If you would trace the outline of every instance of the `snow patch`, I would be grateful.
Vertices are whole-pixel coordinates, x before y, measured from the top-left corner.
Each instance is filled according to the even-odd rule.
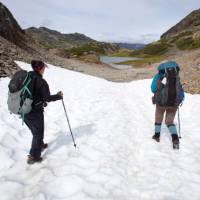
[[[26,164],[26,159],[31,143],[31,134],[27,127],[22,125],[20,119],[16,116],[8,114],[7,106],[8,78],[0,78],[0,85],[1,96],[0,105],[0,181],[1,185],[0,190],[1,199],[6,200],[26,199],[49,200],[66,199],[73,200],[90,200],[94,199],[111,200],[183,200],[200,200],[199,190],[200,180],[200,161],[198,152],[200,152],[200,129],[199,124],[200,96],[187,94],[184,104],[181,108],[181,119],[182,137],[179,150],[175,152],[172,148],[171,139],[167,128],[162,126],[161,143],[155,143],[151,138],[154,128],[154,107],[151,103],[150,80],[135,81],[130,83],[114,83],[101,79],[49,65],[45,72],[44,77],[50,85],[51,92],[55,93],[61,90],[64,92],[64,99],[72,128],[78,148],[74,149],[61,101],[50,103],[45,110],[45,141],[49,143],[49,147],[43,154],[44,162],[30,166]],[[21,62],[17,62],[23,69],[31,70],[30,65]]]

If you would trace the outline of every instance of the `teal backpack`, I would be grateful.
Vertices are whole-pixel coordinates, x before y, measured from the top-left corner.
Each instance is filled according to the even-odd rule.
[[[180,70],[177,63],[173,61],[169,61],[159,65],[158,70],[159,74],[159,78],[157,79],[156,90],[156,91],[153,98],[154,103],[160,106],[177,106],[181,105],[185,97],[183,88],[181,82],[180,83],[179,70]],[[164,82],[163,80],[165,79],[165,83],[162,82]]]

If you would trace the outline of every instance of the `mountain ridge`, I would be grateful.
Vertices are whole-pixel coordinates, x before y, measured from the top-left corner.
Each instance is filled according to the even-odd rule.
[[[76,47],[76,48],[88,43],[93,43],[105,53],[115,51],[118,47],[112,44],[106,43],[102,43],[94,40],[88,37],[83,34],[77,33],[67,34],[63,34],[55,30],[52,30],[45,27],[42,27],[39,29],[32,27],[28,29],[23,30],[20,26],[17,21],[9,10],[5,5],[0,2],[0,60],[0,77],[11,76],[15,71],[19,69],[14,61],[17,60],[31,63],[29,62],[33,59],[39,59],[51,63],[55,65],[59,65],[68,68],[75,68],[73,67],[69,67],[69,63],[67,59],[69,55],[66,49],[68,49]],[[95,51],[91,51],[90,49],[85,49],[88,51],[82,53],[91,54],[89,53],[95,54]],[[93,55],[92,62],[94,61],[97,62],[97,56]],[[37,35],[38,31],[44,33],[40,36]],[[90,61],[90,57],[86,59]]]
[[[120,48],[124,48],[132,50],[138,50],[144,48],[145,44],[139,43],[124,42],[115,42],[115,44],[117,44]]]
[[[60,33],[59,31],[50,29],[45,27],[41,27],[37,28],[35,27],[31,27],[27,29],[25,29],[25,32],[32,37],[41,44],[47,47],[50,46],[48,47],[57,48],[55,47],[69,48],[83,44],[90,42],[97,42],[83,34],[77,33],[72,33],[68,34],[64,33]]]
[[[179,34],[184,31],[195,31],[200,30],[200,8],[198,9],[193,11],[185,17],[179,22],[164,33],[161,36],[161,38],[167,38],[177,36],[175,35]]]

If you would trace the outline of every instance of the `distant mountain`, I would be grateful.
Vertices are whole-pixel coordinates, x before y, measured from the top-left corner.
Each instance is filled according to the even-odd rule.
[[[114,43],[117,44],[120,48],[124,48],[134,50],[138,50],[144,48],[145,44],[137,43]]]
[[[41,59],[46,62],[61,66],[65,65],[65,60],[62,58],[68,58],[72,55],[74,57],[78,57],[78,55],[92,55],[98,59],[97,55],[100,53],[104,53],[106,54],[114,51],[120,48],[116,45],[108,43],[104,43],[96,41],[84,35],[79,33],[67,34],[63,34],[57,31],[46,28],[45,27],[37,28],[32,27],[25,30],[22,29],[10,11],[0,1],[0,77],[4,77],[13,74],[18,68],[14,61],[19,60],[29,62],[33,59]]]
[[[27,34],[31,36],[36,42],[42,45],[46,48],[48,49],[59,48],[63,49],[65,48],[69,48],[82,45],[83,44],[91,42],[95,42],[96,41],[88,37],[83,34],[78,33],[70,34],[63,34],[55,30],[52,30],[45,27],[35,28],[36,27],[32,27],[25,30]]]
[[[26,34],[27,34],[32,37],[37,44],[41,45],[46,49],[52,51],[57,55],[64,57],[68,56],[69,57],[73,56],[74,57],[78,57],[83,55],[94,54],[108,54],[118,50],[119,47],[115,44],[102,42],[99,42],[86,36],[86,35],[78,33],[68,34],[64,34],[54,30],[49,29],[45,27],[35,28],[36,27],[32,27],[28,29],[26,29]]]

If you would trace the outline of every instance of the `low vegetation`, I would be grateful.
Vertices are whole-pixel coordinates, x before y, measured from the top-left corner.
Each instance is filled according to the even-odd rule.
[[[124,49],[120,49],[120,50],[112,54],[111,56],[118,57],[131,57],[131,53],[135,50]]]
[[[160,56],[166,53],[171,45],[167,42],[164,40],[159,40],[159,41],[152,43],[151,43],[147,45],[142,49],[138,50],[126,51],[120,51],[112,55],[115,56],[124,56],[129,57],[127,56],[134,57],[142,57],[140,58],[155,56]]]
[[[193,32],[191,31],[185,31],[173,37],[171,37],[167,39],[166,38],[164,39],[163,37],[163,40],[165,40],[169,43],[173,44],[180,39],[186,37],[192,36],[193,34]]]
[[[101,46],[96,43],[86,43],[88,44],[83,44],[83,45],[78,47],[74,47],[70,49],[67,49],[66,51],[70,56],[71,57],[81,57],[79,56],[90,54],[103,55],[105,54],[105,50]]]
[[[190,50],[198,48],[200,48],[200,37],[199,39],[195,39],[192,37],[187,37],[185,38],[180,38],[180,39],[176,41],[176,47],[177,45],[178,49],[183,50]]]
[[[129,55],[136,57],[140,57],[144,58],[149,57],[155,57],[163,55],[167,52],[170,46],[171,45],[164,40],[159,40],[159,41],[146,45],[143,49],[134,51]]]
[[[131,65],[134,67],[141,67],[146,65],[150,65],[150,64],[162,61],[164,58],[165,60],[165,54],[168,50],[170,46],[171,45],[166,42],[167,41],[161,40],[160,41],[146,45],[143,49],[139,50],[132,51],[129,55],[129,56],[141,58],[140,60],[127,61],[125,62],[120,63],[120,64],[124,64]]]
[[[200,48],[200,38],[194,38],[193,33],[192,31],[185,31],[181,33],[172,37],[161,38],[159,41],[146,45],[143,49],[140,50],[126,51],[115,53],[114,56],[121,56],[134,57],[141,58],[141,60],[137,60],[122,62],[118,64],[124,64],[131,65],[135,67],[140,67],[145,65],[146,64],[154,63],[159,62],[166,58],[167,52],[172,48],[174,48],[178,50],[190,50],[198,48]]]
[[[138,68],[153,64],[153,63],[157,63],[160,62],[165,59],[165,56],[161,55],[163,56],[151,56],[143,58],[142,58],[139,60],[132,60],[118,63],[116,64],[129,65],[130,65],[134,67],[134,68]]]
[[[194,38],[193,36],[193,32],[191,31],[185,31],[173,37],[171,37],[167,39],[164,40],[169,44],[175,45],[175,47],[176,47],[180,50],[190,50],[198,48],[200,48],[200,38]]]

